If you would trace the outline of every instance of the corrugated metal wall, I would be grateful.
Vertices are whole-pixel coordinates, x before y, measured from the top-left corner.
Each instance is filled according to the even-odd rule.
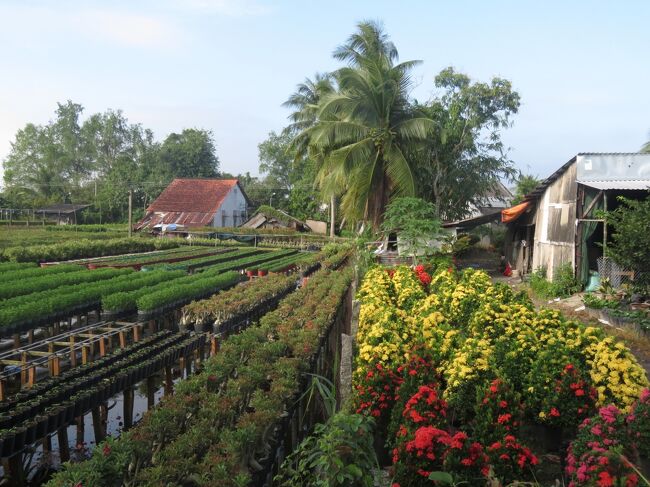
[[[547,278],[552,279],[555,268],[564,263],[570,263],[573,267],[575,256],[575,234],[577,185],[576,180],[576,164],[574,163],[555,181],[546,190],[538,203],[535,225],[535,245],[533,253],[533,270],[543,267],[547,269]]]

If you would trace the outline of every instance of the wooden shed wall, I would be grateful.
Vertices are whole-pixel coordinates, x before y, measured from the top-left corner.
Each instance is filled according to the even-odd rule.
[[[535,232],[535,245],[533,253],[533,270],[543,267],[547,269],[547,278],[552,279],[556,268],[565,263],[569,263],[574,267],[575,253],[575,234],[577,185],[576,178],[576,171],[577,165],[574,163],[555,181],[549,185],[540,200],[537,208]]]

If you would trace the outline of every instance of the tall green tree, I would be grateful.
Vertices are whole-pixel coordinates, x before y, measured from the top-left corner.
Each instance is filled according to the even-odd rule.
[[[167,136],[160,147],[160,169],[168,178],[179,177],[200,177],[209,178],[218,176],[219,164],[212,132],[200,129],[184,129],[180,134],[172,133]]]
[[[488,83],[472,82],[468,76],[447,68],[436,76],[435,85],[439,93],[425,104],[416,104],[415,111],[433,120],[438,130],[430,132],[423,147],[418,147],[412,156],[417,162],[418,179],[420,184],[419,193],[426,199],[434,203],[438,218],[452,220],[465,217],[472,205],[480,206],[483,199],[496,192],[502,179],[513,179],[517,173],[513,161],[509,158],[501,138],[501,131],[510,126],[512,116],[518,111],[520,100],[518,93],[513,90],[510,82],[501,78],[494,78]]]
[[[312,152],[323,156],[318,179],[322,191],[330,194],[337,189],[343,193],[341,204],[342,212],[349,221],[365,221],[378,229],[385,208],[391,196],[407,196],[416,194],[415,180],[410,162],[407,158],[407,150],[425,139],[433,129],[433,121],[425,116],[413,116],[407,96],[412,83],[409,72],[419,61],[412,61],[396,64],[398,58],[397,49],[376,22],[365,21],[358,24],[358,30],[333,53],[335,58],[348,64],[332,74],[336,82],[337,90],[323,95],[318,104],[315,123],[306,129],[297,137],[297,141],[307,141]]]
[[[301,156],[292,145],[293,136],[290,131],[286,130],[279,134],[271,132],[266,140],[258,145],[260,163],[259,167],[260,173],[264,176],[263,181],[268,193],[266,199],[267,203],[270,199],[269,195],[275,193],[273,200],[275,207],[279,208],[300,219],[315,218],[319,219],[324,217],[320,208],[320,198],[314,184],[317,171],[317,163],[307,156]]]
[[[532,175],[521,174],[516,180],[515,194],[513,199],[512,204],[516,205],[522,202],[524,197],[533,191],[540,183],[540,179]]]

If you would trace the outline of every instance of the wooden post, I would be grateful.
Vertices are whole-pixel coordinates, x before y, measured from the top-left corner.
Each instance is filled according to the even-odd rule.
[[[57,432],[59,448],[60,455],[60,459],[62,463],[70,460],[69,446],[69,442],[67,430],[67,427],[62,427]]]
[[[149,331],[151,334],[155,333],[155,321],[153,318],[151,321],[150,319],[148,323],[149,327]]]
[[[152,409],[155,404],[155,380],[153,376],[148,377],[146,382],[147,388],[147,405],[148,409]]]
[[[82,348],[82,364],[85,365],[89,362],[89,348],[87,345],[83,345]]]
[[[122,348],[126,347],[126,338],[125,334],[123,330],[120,330],[118,334],[119,336],[120,348]]]
[[[14,455],[8,459],[8,467],[10,475],[10,485],[15,486],[22,486],[27,485],[23,465],[23,453],[19,453]]]
[[[167,366],[166,368],[165,366],[165,385],[164,394],[165,396],[169,396],[173,394],[173,383],[172,370],[171,366]]]
[[[100,336],[99,339],[99,351],[100,357],[104,357],[106,354],[106,346],[105,339],[107,339],[103,336]]]
[[[84,416],[82,415],[75,419],[76,423],[76,443],[75,443],[77,446],[83,444],[85,435],[84,434],[85,427]]]
[[[14,350],[20,348],[21,344],[20,335],[21,334],[17,333],[13,335]]]
[[[103,427],[101,419],[99,407],[95,407],[91,410],[94,433],[95,443],[98,444],[103,441],[105,436]]]
[[[124,426],[124,430],[127,430],[131,428],[133,424],[133,416],[134,394],[134,388],[130,387],[123,391],[123,404],[124,408],[123,412]]]
[[[607,243],[608,231],[607,218],[605,218],[603,222],[603,256],[607,257]],[[603,200],[604,209],[603,207],[605,214],[608,210],[608,205],[607,194],[608,193],[604,192],[603,196],[604,198],[604,202]]]
[[[27,353],[22,351],[21,356],[21,385],[25,385],[27,382]]]
[[[28,344],[33,344],[34,342],[34,330],[32,329],[31,328],[28,332]]]
[[[183,374],[185,369],[185,357],[183,356],[182,356],[179,358],[179,362],[180,376],[182,380],[184,378]]]
[[[212,335],[210,338],[210,355],[213,356],[217,354],[218,350],[218,340],[216,335]]]
[[[128,195],[128,226],[129,224],[128,233],[128,237],[132,237],[132,201],[133,191],[130,187]]]
[[[0,401],[4,401],[6,398],[6,386],[5,381],[4,379],[0,379]]]
[[[71,367],[76,367],[77,363],[76,356],[76,352],[74,347],[75,343],[75,336],[71,335],[69,339],[70,341],[70,359]]]
[[[58,376],[60,373],[60,357],[57,355],[55,355],[52,360],[52,376]]]
[[[141,328],[139,324],[138,326],[137,324],[133,326],[133,340],[134,342],[138,342],[140,339],[141,332]]]

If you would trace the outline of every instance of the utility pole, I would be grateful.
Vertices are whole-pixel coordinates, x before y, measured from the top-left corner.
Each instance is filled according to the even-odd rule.
[[[128,201],[128,236],[131,237],[132,235],[132,196],[133,192],[131,188],[129,188]]]
[[[335,237],[335,196],[333,195],[331,196],[330,207],[330,237],[333,238]]]

